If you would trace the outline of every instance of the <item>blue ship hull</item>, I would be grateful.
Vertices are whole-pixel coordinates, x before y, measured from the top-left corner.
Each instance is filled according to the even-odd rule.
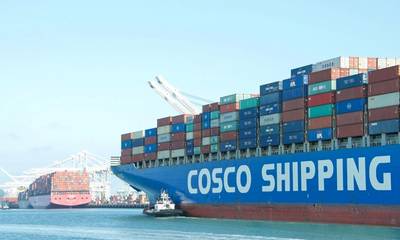
[[[138,169],[131,165],[123,165],[112,167],[114,173],[133,187],[145,191],[152,202],[156,199],[162,189],[168,192],[172,200],[190,216],[277,220],[288,221],[306,221],[385,225],[400,226],[400,145],[385,146],[290,154],[228,160],[212,161],[171,166]]]

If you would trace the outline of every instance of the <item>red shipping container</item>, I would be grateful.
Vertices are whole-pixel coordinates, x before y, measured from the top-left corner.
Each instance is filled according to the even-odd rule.
[[[346,68],[341,68],[340,71],[340,77],[342,77],[349,76],[350,72],[350,70]]]
[[[379,82],[369,84],[368,87],[368,96],[372,96],[384,94],[388,93],[397,92],[400,90],[400,78],[395,78],[397,79],[393,79]]]
[[[326,81],[336,79],[340,77],[341,75],[340,68],[332,68],[328,69],[316,72],[310,73],[309,78],[309,84],[311,84]]]
[[[201,124],[202,123],[194,123],[193,130],[196,131],[200,131],[202,129]]]
[[[377,58],[368,58],[368,69],[377,69]]]
[[[218,111],[219,109],[219,102],[213,102],[215,103],[211,103],[210,106],[210,111]]]
[[[220,107],[220,112],[222,113],[233,112],[239,110],[239,103],[234,103],[230,104],[222,105]]]
[[[145,145],[152,144],[158,143],[157,142],[157,137],[155,136],[151,137],[146,137],[145,140]]]
[[[202,130],[202,137],[209,137],[211,134],[211,129],[206,129]]]
[[[374,109],[369,109],[368,112],[368,116],[369,122],[372,122],[386,120],[397,119],[400,117],[399,112],[399,107],[397,106],[391,106],[387,107]]]
[[[332,117],[330,116],[326,116],[328,117],[313,118],[308,120],[308,129],[314,129],[327,128],[331,128],[332,126]]]
[[[232,132],[225,132],[220,134],[220,141],[236,140],[238,135],[239,134],[235,131],[230,131]]]
[[[210,145],[206,145],[208,146],[202,146],[201,148],[201,152],[202,154],[206,154],[210,153]]]
[[[144,159],[144,154],[135,154],[137,155],[132,155],[132,162],[134,162],[143,161]]]
[[[156,160],[157,158],[157,153],[155,152],[153,153],[145,153],[144,156],[144,160]]]
[[[202,118],[201,114],[197,114],[199,115],[194,115],[193,121],[196,125],[196,123],[201,123],[201,118]]]
[[[354,125],[350,125],[340,126],[336,128],[337,138],[343,138],[352,137],[363,136],[364,134],[364,125],[362,124],[352,124]]]
[[[170,125],[172,121],[172,117],[168,116],[170,117],[168,117],[157,119],[157,127],[163,126]]]
[[[308,105],[309,107],[321,105],[326,104],[330,104],[335,103],[335,93],[333,92],[329,92],[327,93],[320,94],[316,95],[313,95],[308,97]]]
[[[132,153],[132,148],[127,148],[129,149],[122,149],[121,152],[121,156],[130,156]]]
[[[358,72],[361,73],[368,73],[368,69],[358,69]]]
[[[121,164],[128,164],[132,162],[132,159],[130,155],[128,156],[121,156],[120,161]]]
[[[184,141],[186,138],[186,133],[184,132],[180,132],[182,133],[172,133],[171,136],[171,141]]]
[[[351,99],[361,98],[365,98],[366,96],[366,87],[364,86],[359,86],[357,87],[349,88],[337,91],[336,92],[336,101],[338,102]]]
[[[176,116],[172,117],[172,124],[182,123],[186,123],[188,118],[192,116],[188,114],[183,114]]]
[[[170,142],[165,142],[163,143],[158,143],[158,151],[170,150]]]
[[[365,122],[363,121],[364,117],[364,113],[363,111],[359,111],[357,112],[353,112],[342,114],[336,115],[336,125],[339,126],[355,124],[359,124]]]
[[[298,120],[304,120],[306,115],[304,109],[297,109],[299,110],[295,110],[284,112],[282,114],[282,122],[288,122]]]
[[[185,148],[185,141],[173,141],[175,142],[171,142],[171,150],[173,150]]]
[[[200,147],[202,142],[202,139],[200,138],[195,138],[193,142],[194,147]]]
[[[131,133],[124,133],[126,134],[122,134],[121,137],[121,141],[123,141],[131,139]]]
[[[358,68],[359,66],[359,58],[357,57],[349,57],[349,68]]]
[[[203,105],[202,108],[202,112],[211,112],[210,108],[210,104],[205,104],[207,105]]]
[[[210,131],[211,136],[219,136],[220,132],[219,127],[213,127],[215,128],[211,128]]]
[[[387,80],[398,78],[400,75],[400,66],[398,65],[396,66],[390,67],[377,70],[369,72],[368,81],[370,83],[374,83]]]
[[[287,111],[299,109],[305,109],[307,106],[306,102],[304,98],[299,98],[297,99],[286,101],[283,102],[283,110],[284,112]]]
[[[195,131],[193,132],[193,136],[196,140],[196,138],[201,138],[202,137],[201,132],[202,131]]]

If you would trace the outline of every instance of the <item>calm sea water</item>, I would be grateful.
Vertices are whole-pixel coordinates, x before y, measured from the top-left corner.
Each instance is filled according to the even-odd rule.
[[[356,240],[400,239],[400,229],[381,227],[342,225],[312,224],[230,220],[187,218],[182,217],[174,218],[154,218],[142,215],[141,210],[125,209],[69,209],[65,210],[18,210],[0,211],[0,240],[20,240],[24,239],[35,240],[49,239],[54,240],[89,239],[103,239],[107,240],[122,239],[146,239],[163,240],[176,239],[205,240],[209,239],[228,240],[242,239],[275,240],[308,239],[339,240],[343,239]]]

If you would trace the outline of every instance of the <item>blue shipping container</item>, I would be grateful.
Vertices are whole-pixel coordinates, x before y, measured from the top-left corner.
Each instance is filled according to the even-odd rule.
[[[171,131],[173,133],[185,132],[186,127],[185,123],[175,123],[177,124],[172,124]]]
[[[239,111],[239,118],[242,119],[254,118],[258,117],[258,108],[256,107],[253,108],[243,109]]]
[[[308,87],[306,86],[301,86],[303,87],[293,88],[288,90],[284,90],[282,94],[282,100],[285,101],[286,101],[299,98],[303,98],[306,96],[307,96]]]
[[[308,84],[308,75],[297,75],[299,76],[295,76],[289,79],[283,80],[283,89],[284,91],[287,90],[294,88],[303,87],[303,86]]]
[[[220,150],[221,152],[232,151],[236,150],[237,146],[237,144],[236,140],[232,140],[228,141],[222,142],[220,144]]]
[[[299,131],[301,132],[296,132],[284,133],[283,136],[283,143],[285,144],[300,143],[304,142],[304,131]]]
[[[133,139],[132,142],[132,147],[134,147],[143,146],[144,144],[144,138],[140,138],[136,139]]]
[[[157,152],[157,144],[148,144],[150,145],[145,145],[144,148],[144,153],[150,153]]]
[[[259,142],[260,147],[275,146],[279,145],[280,143],[280,135],[276,134],[277,135],[272,135],[260,136],[260,144]]]
[[[193,139],[191,140],[187,140],[186,142],[186,146],[189,147],[194,147],[194,140]]]
[[[368,83],[368,74],[366,73],[362,73],[358,74],[349,76],[343,77],[336,79],[336,90],[340,90],[354,87],[361,86]]]
[[[305,125],[305,121],[303,120],[295,120],[297,121],[292,121],[283,123],[282,128],[283,128],[283,132],[286,133],[295,132],[304,131]]]
[[[209,112],[203,112],[202,115],[202,121],[210,121],[211,119],[211,113]]]
[[[127,149],[132,148],[132,140],[123,140],[125,141],[121,141],[121,149]]]
[[[239,121],[239,129],[256,128],[257,124],[257,119],[259,118],[247,118],[249,119],[244,119]]]
[[[309,143],[310,142],[314,142],[320,140],[328,140],[332,139],[333,135],[332,132],[333,134],[332,128],[324,128],[322,129],[309,130],[307,134]]]
[[[194,155],[194,147],[186,147],[186,155],[190,156]]]
[[[146,129],[145,132],[145,137],[150,137],[157,136],[157,128],[152,128],[150,129]]]
[[[298,68],[292,69],[291,70],[291,75],[292,77],[298,75],[307,75],[311,73],[312,71],[312,64],[304,66]]]
[[[282,106],[280,102],[278,103],[273,103],[265,105],[260,106],[260,116],[273,114],[282,112],[281,111],[281,106]]]
[[[389,120],[374,122],[369,123],[369,134],[372,135],[386,133],[394,133],[399,131],[399,119],[392,119],[394,120]]]
[[[365,102],[366,102],[364,98],[358,98],[360,99],[355,99],[347,100],[339,102],[336,103],[336,114],[342,114],[352,112],[363,111],[364,109]]]
[[[207,121],[202,121],[202,129],[209,129],[211,124],[211,121],[209,120]]]
[[[277,92],[281,90],[282,90],[282,82],[278,81],[276,82],[265,84],[260,86],[260,96],[262,96],[270,93]]]
[[[282,92],[277,92],[273,93],[270,93],[260,97],[260,105],[265,105],[273,103],[277,103],[281,102],[282,94]]]
[[[280,124],[274,124],[270,125],[262,126],[260,128],[260,136],[271,135],[279,134],[280,132]]]
[[[249,138],[245,139],[240,139],[239,141],[239,145],[240,149],[249,149],[256,148],[257,146],[257,139],[255,138]]]
[[[256,138],[257,136],[257,129],[255,128],[250,128],[246,129],[240,129],[239,132],[239,137],[240,139],[251,138]]]

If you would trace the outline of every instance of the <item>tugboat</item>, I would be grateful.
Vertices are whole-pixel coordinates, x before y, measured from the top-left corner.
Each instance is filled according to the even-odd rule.
[[[180,216],[184,213],[181,209],[175,209],[175,205],[170,198],[167,192],[163,191],[161,191],[160,197],[159,197],[154,205],[154,206],[147,208],[143,210],[143,213],[150,216],[159,217],[165,217]]]
[[[8,204],[5,202],[1,203],[0,201],[0,209],[3,210],[8,210],[9,208]]]

